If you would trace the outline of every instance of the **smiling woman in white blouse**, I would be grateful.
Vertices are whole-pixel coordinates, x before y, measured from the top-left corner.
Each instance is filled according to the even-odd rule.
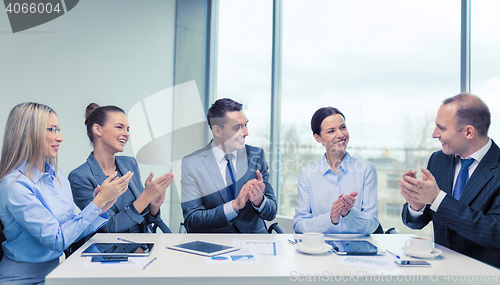
[[[302,169],[299,177],[296,210],[294,218],[294,232],[298,233],[311,232],[319,232],[327,234],[342,233],[353,233],[369,235],[373,233],[379,225],[378,216],[377,177],[375,168],[372,163],[354,158],[346,151],[349,140],[349,135],[344,116],[338,109],[331,107],[325,107],[317,110],[311,119],[311,127],[315,140],[326,148],[322,159]]]

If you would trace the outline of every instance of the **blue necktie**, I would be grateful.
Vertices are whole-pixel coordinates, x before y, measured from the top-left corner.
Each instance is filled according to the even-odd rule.
[[[459,200],[461,196],[467,182],[469,178],[469,168],[474,161],[474,160],[475,159],[472,158],[468,159],[461,159],[461,166],[455,185],[453,196],[456,200]]]
[[[227,160],[226,177],[226,182],[228,195],[230,200],[234,200],[235,192],[235,181],[233,172],[232,159],[233,155],[231,154],[226,154],[224,158]]]

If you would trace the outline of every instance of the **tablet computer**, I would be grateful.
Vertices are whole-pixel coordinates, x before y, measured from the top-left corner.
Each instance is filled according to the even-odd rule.
[[[343,255],[376,255],[378,252],[378,248],[370,242],[366,241],[339,240],[326,240],[325,242],[332,245],[332,249],[336,254]]]
[[[82,252],[82,256],[149,256],[154,246],[154,243],[93,243],[87,248]]]
[[[217,244],[201,241],[194,241],[171,246],[167,246],[167,248],[186,252],[200,255],[205,256],[214,256],[222,254],[229,252],[238,250],[239,248]]]

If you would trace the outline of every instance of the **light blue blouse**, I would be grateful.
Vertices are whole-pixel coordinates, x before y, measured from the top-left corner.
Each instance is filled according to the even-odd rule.
[[[369,235],[375,231],[379,224],[378,213],[377,177],[375,168],[372,163],[354,158],[347,153],[339,167],[338,175],[329,167],[325,154],[321,160],[309,165],[302,170],[299,177],[296,210],[294,218],[294,231],[298,233],[311,232],[319,232],[327,234],[354,233]],[[330,221],[330,215],[332,204],[342,194],[347,195],[354,191],[358,192],[354,206],[346,217],[341,217],[339,223],[335,225]]]
[[[45,174],[35,169],[31,172],[34,178],[33,182],[24,175],[28,163],[24,163],[22,166],[6,175],[0,182],[0,218],[4,226],[4,232],[6,240],[3,244],[5,255],[11,260],[35,263],[44,262],[58,258],[62,255],[63,250],[69,247],[71,243],[95,231],[109,219],[107,212],[100,216],[101,211],[94,203],[90,203],[80,214],[75,215],[72,194],[68,180],[60,170],[57,180],[55,169],[46,162]]]

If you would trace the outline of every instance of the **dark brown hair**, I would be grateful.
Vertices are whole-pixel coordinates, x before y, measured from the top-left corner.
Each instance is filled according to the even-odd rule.
[[[225,116],[227,112],[241,111],[243,105],[231,99],[227,98],[223,98],[214,102],[207,112],[207,120],[211,129],[213,125],[217,125],[223,129],[225,122],[226,124]]]
[[[341,111],[336,108],[332,107],[328,106],[330,107],[324,107],[317,110],[314,114],[311,120],[311,129],[313,133],[313,134],[317,134],[320,135],[321,129],[321,125],[324,119],[332,115],[338,114],[342,116],[345,121],[345,117]]]
[[[93,131],[92,129],[95,124],[97,124],[100,126],[105,126],[107,119],[107,114],[110,112],[120,112],[126,114],[121,108],[114,106],[106,106],[100,107],[97,103],[92,103],[87,106],[85,113],[85,124],[87,128],[87,134],[91,142],[93,143]]]

